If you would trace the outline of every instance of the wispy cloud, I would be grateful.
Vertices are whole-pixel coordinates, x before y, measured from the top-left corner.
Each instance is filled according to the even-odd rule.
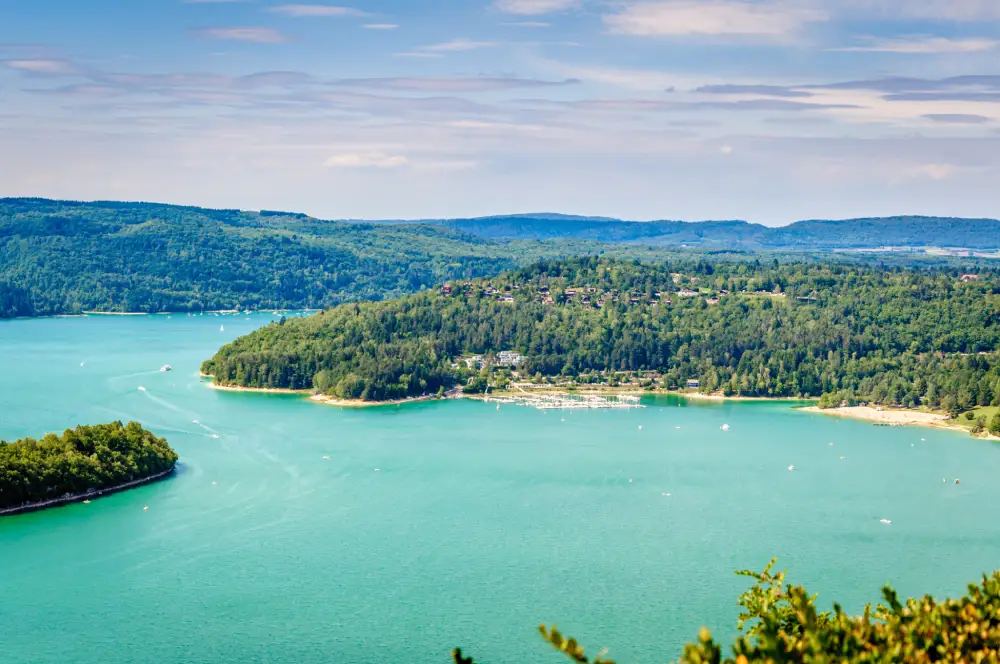
[[[900,38],[879,38],[869,37],[865,38],[866,43],[861,45],[828,49],[833,51],[850,52],[879,52],[905,54],[967,53],[988,51],[993,50],[1000,46],[1000,42],[986,38],[959,38],[955,39],[925,35],[916,35]]]
[[[603,21],[612,33],[642,36],[749,36],[773,39],[785,39],[810,24],[828,20],[827,13],[819,9],[783,2],[768,1],[752,2],[740,0],[663,0],[665,1],[642,2],[628,6],[616,13],[605,15]]]
[[[408,157],[401,155],[390,155],[380,152],[371,152],[369,153],[350,153],[334,155],[328,158],[323,165],[329,168],[397,168],[410,164]]]
[[[365,16],[366,13],[356,8],[341,6],[336,6],[317,4],[288,4],[272,7],[268,11],[296,18],[325,17],[356,17]]]
[[[71,62],[60,59],[30,58],[18,59],[4,60],[0,61],[0,65],[4,66],[10,69],[37,75],[63,76],[77,74],[81,72],[79,68]]]
[[[363,28],[371,30],[381,30],[386,31],[398,29],[400,27],[398,24],[386,23],[371,23],[367,24],[363,24]]]
[[[422,47],[422,50],[430,52],[460,52],[473,50],[477,49],[494,47],[498,45],[496,42],[486,41],[476,41],[464,38],[459,38],[444,42],[430,45]]]
[[[538,15],[575,8],[579,5],[579,0],[496,0],[495,7],[501,11],[508,13],[526,15]]]
[[[838,0],[837,9],[843,14],[866,18],[877,18],[889,20],[937,20],[959,22],[968,22],[986,20],[1000,20],[1000,4],[994,0]]]
[[[511,27],[532,28],[537,29],[550,27],[552,25],[548,22],[536,21],[514,21],[510,22],[505,22],[501,25]]]
[[[730,95],[753,95],[788,98],[802,98],[814,96],[811,92],[781,86],[769,85],[737,84],[720,84],[716,85],[707,85],[698,87],[694,91],[698,93]]]
[[[338,86],[374,89],[431,92],[478,92],[524,88],[558,87],[579,84],[579,79],[570,79],[555,81],[509,77],[390,77],[386,78],[344,79],[332,83]]]
[[[197,36],[208,39],[239,41],[266,44],[274,44],[290,42],[291,38],[279,31],[272,28],[262,27],[212,27],[196,29],[191,32]]]
[[[981,115],[972,114],[926,114],[921,117],[937,123],[975,125],[990,123],[992,119]]]

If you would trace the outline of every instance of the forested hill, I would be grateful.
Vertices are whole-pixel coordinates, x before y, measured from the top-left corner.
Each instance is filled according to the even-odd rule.
[[[153,204],[60,202],[34,199],[0,199],[0,317],[77,313],[89,310],[148,311],[250,308],[319,308],[355,299],[378,299],[413,292],[448,279],[494,274],[517,265],[523,250],[516,245],[493,243],[445,228],[414,225],[391,226],[326,222],[295,214],[207,209]]]
[[[629,222],[552,214],[512,216],[466,220],[433,220],[421,223],[362,223],[319,220],[302,214],[266,211],[217,210],[160,204],[101,202],[88,203],[27,199],[0,199],[0,317],[77,313],[93,310],[144,312],[225,309],[321,308],[349,301],[392,298],[437,285],[446,280],[493,275],[540,259],[600,254],[618,257],[665,258],[687,246],[709,251],[773,248],[797,252],[845,247],[876,247],[884,245],[990,247],[1000,243],[1000,221],[904,218],[829,222],[802,222],[778,230],[738,221],[708,222]]]
[[[701,391],[747,395],[859,400],[912,406],[923,403],[955,412],[996,402],[1000,391],[1000,275],[994,272],[960,280],[955,274],[814,264],[676,262],[658,265],[593,258],[545,262],[488,280],[455,282],[442,289],[387,302],[345,305],[308,318],[267,326],[226,346],[202,367],[221,384],[266,388],[314,389],[342,398],[381,400],[419,395],[467,383],[480,390],[486,380],[502,385],[504,374],[476,375],[460,359],[468,354],[488,355],[507,350],[522,354],[521,377],[560,375],[585,382],[613,382],[628,374],[670,389],[699,379]]]
[[[583,238],[605,242],[639,242],[662,245],[683,245],[750,249],[792,250],[860,249],[886,247],[938,247],[994,250],[1000,248],[1000,221],[989,219],[972,219],[910,216],[866,219],[800,221],[783,227],[768,227],[743,221],[712,221],[698,222],[664,221],[638,222],[614,220],[569,220],[544,216],[517,215],[471,219],[443,220],[438,223],[463,232],[486,238],[548,239],[557,238]]]

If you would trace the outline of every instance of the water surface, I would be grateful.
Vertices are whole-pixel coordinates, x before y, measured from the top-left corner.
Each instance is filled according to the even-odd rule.
[[[0,437],[9,440],[81,424],[134,419],[169,439],[183,460],[175,478],[101,500],[0,520],[0,661],[24,663],[99,662],[444,663],[457,644],[484,662],[561,662],[533,632],[538,622],[554,622],[595,650],[606,646],[620,664],[652,664],[675,658],[703,624],[722,637],[732,636],[742,580],[731,574],[735,568],[761,568],[774,555],[827,606],[835,599],[856,612],[889,580],[902,592],[957,595],[983,572],[1000,567],[1000,446],[955,433],[924,428],[891,428],[803,413],[784,403],[686,403],[667,398],[647,400],[644,410],[548,412],[463,401],[351,410],[316,405],[298,397],[216,392],[205,387],[196,369],[219,345],[272,319],[268,316],[191,317],[174,315],[0,321]]]

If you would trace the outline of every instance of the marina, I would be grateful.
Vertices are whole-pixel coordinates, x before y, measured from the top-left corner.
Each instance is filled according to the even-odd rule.
[[[559,394],[524,394],[511,396],[487,396],[485,401],[500,404],[507,404],[535,408],[539,410],[598,409],[629,409],[646,408],[640,402],[640,397],[633,395],[581,395]]]

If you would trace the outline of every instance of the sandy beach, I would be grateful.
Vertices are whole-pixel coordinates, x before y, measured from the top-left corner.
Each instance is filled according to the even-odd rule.
[[[206,381],[205,384],[209,388],[221,391],[257,393],[276,394],[284,394],[307,395],[311,394],[311,390],[297,390],[278,388],[250,388],[235,386],[224,386],[218,385],[211,381]]]
[[[399,400],[372,402],[374,401],[351,400],[345,400],[321,394],[317,394],[310,397],[310,401],[325,405],[353,408],[360,408],[399,405],[425,401],[438,400],[437,396],[418,397]]]
[[[898,425],[948,426],[950,419],[945,415],[913,410],[901,410],[879,409],[868,406],[860,406],[823,409],[814,406],[800,409],[807,412],[865,420],[883,424]]]

